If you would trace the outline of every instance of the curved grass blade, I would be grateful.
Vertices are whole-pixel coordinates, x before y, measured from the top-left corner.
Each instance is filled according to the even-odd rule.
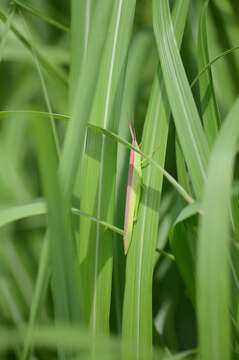
[[[195,85],[199,80],[202,75],[211,68],[213,64],[217,62],[219,60],[226,56],[231,54],[233,52],[239,50],[239,45],[237,45],[223,52],[215,57],[203,67],[194,79],[191,84],[191,88],[195,86]]]
[[[168,0],[153,1],[153,22],[156,40],[163,74],[168,97],[172,112],[179,140],[188,168],[194,190],[198,199],[201,196],[204,183],[209,152],[208,144],[202,127],[201,122],[185,72],[176,42],[171,19]]]
[[[197,290],[198,322],[200,349],[200,353],[203,359],[208,360],[229,360],[231,347],[229,312],[230,287],[229,282],[229,265],[228,261],[229,251],[230,225],[230,207],[231,189],[233,174],[233,167],[236,151],[236,147],[239,134],[238,116],[239,108],[239,98],[230,111],[220,131],[211,155],[208,172],[208,178],[202,203],[204,215],[201,220],[199,232],[197,276]],[[217,270],[220,269],[220,277]]]

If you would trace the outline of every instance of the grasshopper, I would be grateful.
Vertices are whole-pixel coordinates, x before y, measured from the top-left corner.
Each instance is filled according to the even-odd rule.
[[[124,224],[124,236],[123,234],[124,252],[126,256],[132,239],[133,228],[134,224],[137,218],[137,214],[140,198],[141,187],[142,181],[142,158],[140,154],[131,149],[130,154],[129,165],[127,186],[126,197],[125,213]],[[139,150],[139,146],[137,142],[136,137],[135,131],[131,125],[129,125],[132,141],[132,145]]]

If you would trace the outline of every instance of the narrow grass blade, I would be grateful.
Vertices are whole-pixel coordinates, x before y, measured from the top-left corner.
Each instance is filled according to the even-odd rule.
[[[199,80],[202,75],[211,68],[213,67],[211,66],[219,60],[222,59],[226,56],[231,54],[233,52],[239,50],[239,46],[235,46],[221,53],[215,57],[210,61],[206,64],[204,66],[199,72],[197,76],[194,79],[191,84],[191,88],[195,86],[195,85]]]
[[[198,324],[199,331],[200,353],[203,359],[208,360],[229,360],[231,344],[230,332],[229,309],[230,290],[229,281],[229,265],[228,261],[229,251],[230,225],[230,206],[231,188],[233,173],[233,167],[239,133],[238,119],[239,103],[238,98],[227,117],[218,136],[210,158],[210,162],[208,172],[208,178],[203,199],[203,209],[204,215],[201,220],[199,231],[197,278],[197,286]],[[220,269],[220,277],[217,270]],[[216,223],[216,227],[211,225]]]
[[[218,131],[219,121],[219,114],[215,94],[212,75],[210,67],[207,72],[203,73],[205,74],[199,78],[200,90],[201,108],[204,127],[205,131],[208,141],[210,147],[212,146],[216,137]],[[209,63],[208,39],[207,20],[208,6],[208,2],[206,2],[203,7],[201,13],[199,25],[198,46],[198,63],[200,71],[206,64]]]
[[[65,32],[69,32],[71,30],[66,26],[64,25],[42,13],[37,9],[34,7],[33,7],[28,3],[26,3],[20,0],[13,0],[16,5],[21,8],[34,15],[51,25]]]
[[[46,112],[42,111],[26,110],[6,110],[4,111],[0,111],[0,119],[3,120],[7,118],[11,117],[14,115],[25,115],[31,117],[37,116],[39,118],[39,122],[41,118],[48,118],[53,117],[55,120],[68,121],[70,120],[70,117],[68,115],[53,113]]]
[[[35,325],[40,311],[41,306],[45,298],[46,293],[49,283],[51,273],[50,260],[50,240],[48,234],[45,237],[43,246],[42,247],[39,262],[35,288],[30,309],[29,319],[27,328],[26,333],[23,344],[23,350],[21,356],[21,360],[26,360],[28,357],[32,349],[32,340],[34,332]]]
[[[190,181],[187,168],[183,154],[177,137],[176,135],[175,139],[175,143],[176,161],[177,175],[178,181],[183,188],[190,194],[192,194],[191,184]]]
[[[60,69],[51,64],[47,59],[45,55],[42,55],[38,50],[38,59],[39,57],[41,63],[46,70],[50,72],[53,76],[58,78],[66,87],[67,84],[67,80],[65,75],[63,71]],[[10,29],[11,27],[11,31],[15,34],[19,41],[23,44],[25,48],[31,51],[31,46],[28,40],[14,24],[11,24]],[[0,8],[0,20],[5,24],[8,18]]]
[[[72,0],[71,3],[71,57],[70,78],[70,82],[69,99],[70,109],[72,109],[76,93],[81,70],[83,64],[86,56],[86,52],[89,45],[89,39],[91,26],[92,24],[93,12],[96,2],[95,0],[86,0],[80,1],[76,0]]]
[[[47,208],[46,204],[44,200],[39,200],[28,204],[16,206],[0,209],[0,227],[5,226],[13,222],[17,221],[31,217],[47,214]],[[99,224],[105,228],[115,232],[120,235],[123,235],[123,230],[117,227],[102,220],[97,219],[89,214],[85,213],[80,210],[76,208],[72,208],[72,214],[76,216],[82,216],[87,218],[90,220]]]
[[[167,93],[173,116],[178,136],[187,165],[195,193],[197,197],[201,196],[204,183],[209,152],[208,144],[202,127],[201,122],[184,69],[183,65],[175,39],[170,13],[168,0],[153,1],[153,20],[155,35]]]
[[[6,42],[9,31],[15,14],[15,8],[13,8],[13,9],[9,15],[5,23],[5,25],[4,32],[3,32],[0,44],[0,63],[1,63],[6,45]]]
[[[60,155],[60,147],[56,126],[55,121],[52,115],[52,108],[47,88],[46,84],[40,64],[38,57],[36,48],[35,48],[33,39],[32,39],[30,30],[28,25],[24,17],[23,16],[24,23],[28,32],[29,37],[30,41],[29,42],[31,46],[32,54],[36,67],[39,77],[45,102],[47,110],[50,115],[49,116],[50,123],[52,128],[52,131],[54,138],[56,149],[58,156]]]

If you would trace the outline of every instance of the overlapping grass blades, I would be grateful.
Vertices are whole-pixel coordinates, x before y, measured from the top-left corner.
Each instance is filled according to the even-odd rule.
[[[163,174],[159,172],[149,163],[143,171],[142,186],[142,194],[140,202],[137,221],[134,228],[132,242],[127,258],[126,273],[126,281],[123,311],[123,335],[124,339],[131,339],[135,352],[135,358],[138,359],[142,356],[152,356],[152,327],[153,327],[151,314],[152,310],[152,287],[153,273],[156,257],[155,251],[158,229],[160,200],[162,188]],[[163,168],[165,159],[169,123],[170,109],[166,95],[160,66],[156,72],[149,105],[144,127],[142,142],[142,151],[152,156],[156,163],[159,163]],[[177,1],[174,11],[174,25],[176,30],[178,43],[181,44],[188,7],[188,1]]]
[[[218,107],[216,101],[211,69],[209,68],[199,79],[200,88],[201,104],[201,108],[204,127],[208,142],[211,147],[217,135],[219,124],[219,116]],[[207,19],[208,7],[208,3],[206,2],[202,9],[199,26],[198,45],[198,64],[199,70],[203,69],[209,62],[208,41]]]
[[[80,161],[82,157],[85,142],[86,130],[86,125],[89,120],[92,103],[94,98],[95,88],[98,77],[98,67],[100,63],[112,8],[112,2],[109,0],[102,2],[97,2],[95,12],[96,16],[94,17],[92,26],[93,30],[90,34],[88,51],[80,70],[80,74],[77,82],[75,98],[71,109],[72,117],[71,121],[69,123],[65,137],[61,161],[60,164],[60,176],[65,198],[69,200],[72,194]],[[78,61],[76,58],[76,64]]]
[[[185,158],[196,196],[201,197],[203,186],[205,179],[205,175],[209,152],[208,145],[201,123],[200,119],[185,72],[175,39],[170,13],[168,0],[164,1],[155,1],[153,3],[154,28],[162,70],[168,97],[172,112],[180,144]]]
[[[0,50],[2,85],[0,89],[1,110],[0,193],[0,358],[12,357],[23,360],[30,358],[138,359],[237,359],[239,338],[238,324],[239,258],[238,244],[239,224],[237,151],[239,100],[230,108],[238,87],[238,67],[235,63],[239,23],[235,16],[236,0],[226,1],[153,0],[153,5],[148,1],[123,0],[41,1],[38,11],[32,1],[14,0],[15,13],[8,12],[5,0],[1,2],[0,19],[4,24],[0,28]],[[139,209],[129,253],[124,255],[122,242],[129,149],[137,151],[142,158],[143,179]],[[128,141],[128,125],[131,121],[135,126],[140,148],[135,150]],[[221,66],[211,69],[213,63],[231,53],[235,54]],[[61,24],[70,22],[67,11],[71,12],[71,30]],[[187,40],[196,38],[198,34],[198,49]],[[40,174],[35,170],[38,155]]]
[[[111,299],[112,261],[112,232],[104,231],[98,225],[82,219],[80,223],[80,230],[78,242],[79,246],[80,274],[80,281],[82,289],[86,289],[82,305],[84,310],[85,321],[89,324],[93,334],[109,332],[109,318]],[[125,64],[134,16],[135,1],[120,1],[115,2],[109,25],[109,30],[106,40],[100,70],[90,121],[104,128],[108,128],[117,131],[119,118],[114,110],[118,100],[118,91]],[[82,190],[81,195],[81,208],[85,211],[105,220],[111,224],[114,220],[116,162],[117,150],[116,143],[104,135],[89,130],[87,135],[86,148],[83,171],[87,178],[91,178],[91,182],[87,185],[88,191]],[[87,184],[82,180],[84,188]]]

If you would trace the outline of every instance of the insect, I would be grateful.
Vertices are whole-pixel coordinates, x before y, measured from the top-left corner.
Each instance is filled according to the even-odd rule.
[[[124,249],[125,256],[127,253],[132,239],[133,227],[135,222],[137,218],[137,214],[140,197],[140,193],[142,181],[142,159],[140,154],[131,149],[130,154],[129,165],[127,186],[126,197],[125,213],[124,226],[124,233],[123,237]],[[139,150],[139,146],[137,142],[136,137],[135,131],[130,124],[129,127],[132,139],[132,145]]]

